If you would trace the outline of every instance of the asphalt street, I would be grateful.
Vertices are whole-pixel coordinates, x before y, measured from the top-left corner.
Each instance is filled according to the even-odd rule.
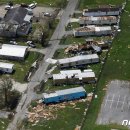
[[[35,95],[34,91],[34,87],[38,85],[41,81],[46,79],[45,73],[47,69],[49,64],[44,61],[48,58],[52,58],[54,54],[57,49],[60,42],[60,40],[54,40],[56,39],[60,39],[64,36],[65,32],[65,27],[70,15],[72,15],[74,12],[79,0],[69,0],[68,4],[62,15],[59,23],[54,33],[53,34],[49,43],[50,46],[48,47],[44,58],[41,64],[36,72],[32,77],[29,83],[28,84],[28,88],[26,93],[24,94],[23,95],[17,107],[16,112],[16,113],[13,120],[9,125],[7,129],[8,130],[18,130],[17,126],[26,116],[26,114],[28,106],[34,97]]]

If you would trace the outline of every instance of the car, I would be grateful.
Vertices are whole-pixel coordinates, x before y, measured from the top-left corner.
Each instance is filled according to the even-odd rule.
[[[36,7],[37,3],[35,2],[31,4],[28,6],[28,8],[33,9]]]
[[[27,45],[33,48],[37,47],[36,46],[32,41],[27,41]]]
[[[11,41],[8,43],[15,45],[19,44],[15,41]]]
[[[13,6],[7,5],[5,6],[5,10],[8,10],[13,9]]]
[[[6,5],[5,8],[5,10],[10,10],[12,7],[8,5]]]
[[[44,16],[51,17],[52,15],[52,14],[47,12],[43,12]]]

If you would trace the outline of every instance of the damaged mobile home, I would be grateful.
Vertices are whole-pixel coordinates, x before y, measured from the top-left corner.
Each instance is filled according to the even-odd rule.
[[[104,16],[96,17],[90,16],[92,17],[79,17],[79,22],[80,26],[95,25],[110,25],[117,24],[118,20],[118,18],[114,16]]]
[[[119,7],[108,7],[104,8],[98,8],[84,9],[83,12],[83,16],[116,16],[120,15],[121,12],[121,8]]]
[[[75,29],[73,29],[73,33],[75,37],[88,36],[98,36],[107,35],[111,35],[112,34],[112,30],[111,26],[102,26],[98,27],[98,26],[91,25],[91,26],[80,27]]]
[[[53,74],[53,84],[56,85],[70,84],[74,84],[87,83],[91,83],[95,82],[95,73],[91,70],[84,70],[82,73],[81,70],[63,70],[65,71],[60,71],[60,73],[58,74]]]

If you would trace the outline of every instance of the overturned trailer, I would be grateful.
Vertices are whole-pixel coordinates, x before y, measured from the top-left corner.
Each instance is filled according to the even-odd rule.
[[[65,101],[75,100],[76,99],[85,98],[86,96],[86,92],[84,88],[82,87],[75,87],[77,88],[73,88],[61,90],[56,91],[52,93],[43,93],[43,98],[42,99],[43,103],[47,104],[52,103],[57,103]]]

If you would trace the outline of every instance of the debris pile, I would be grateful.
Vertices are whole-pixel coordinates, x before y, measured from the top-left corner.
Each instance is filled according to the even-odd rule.
[[[50,119],[54,120],[58,117],[57,116],[56,112],[61,109],[63,109],[69,106],[69,108],[75,108],[73,109],[78,110],[81,108],[76,107],[76,103],[81,102],[85,102],[87,101],[87,97],[86,99],[76,100],[68,102],[58,103],[60,104],[54,104],[46,105],[42,103],[38,103],[37,101],[38,105],[37,106],[32,108],[30,105],[30,109],[31,108],[29,113],[28,111],[28,121],[32,123],[36,123],[34,124],[38,123],[41,118],[46,120],[50,120]]]
[[[64,53],[68,54],[69,53],[75,53],[83,51],[93,50],[94,49],[93,46],[96,46],[96,48],[100,48],[99,47],[102,49],[108,49],[109,46],[110,45],[102,41],[94,41],[92,42],[87,43],[89,42],[87,42],[83,44],[80,43],[78,44],[71,45],[66,48],[65,49]]]
[[[90,46],[86,44],[81,44],[83,45],[79,44],[75,44],[73,45],[68,46],[70,47],[65,48],[65,51],[64,51],[66,54],[71,53],[76,53],[78,51],[79,52],[84,50],[88,50],[90,47]]]

